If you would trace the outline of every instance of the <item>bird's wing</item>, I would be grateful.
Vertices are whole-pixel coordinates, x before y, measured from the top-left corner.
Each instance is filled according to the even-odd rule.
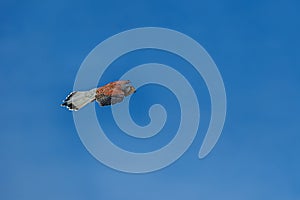
[[[98,103],[102,106],[111,105],[121,102],[124,98],[124,93],[121,88],[121,85],[116,82],[111,82],[113,83],[110,83],[97,89],[96,94],[96,99]]]

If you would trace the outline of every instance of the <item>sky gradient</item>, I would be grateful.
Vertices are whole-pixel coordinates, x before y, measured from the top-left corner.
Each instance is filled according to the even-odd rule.
[[[61,199],[174,199],[229,199],[234,200],[273,199],[300,200],[300,144],[299,124],[300,80],[299,44],[300,26],[300,3],[295,0],[279,1],[217,1],[149,1],[51,1],[44,3],[33,1],[0,1],[0,88],[1,92],[0,161],[0,199],[10,200]],[[204,83],[190,71],[186,71],[195,87],[201,106],[201,119],[200,128],[196,138],[186,153],[176,162],[167,168],[148,174],[128,174],[110,169],[92,157],[82,144],[75,129],[72,113],[59,106],[67,94],[71,92],[76,74],[83,60],[92,49],[102,41],[115,34],[129,29],[148,26],[164,27],[179,31],[191,37],[201,44],[215,61],[223,78],[227,94],[227,116],[224,129],[219,141],[211,153],[204,160],[199,160],[197,156],[210,116],[209,97]],[[100,81],[99,85],[112,81],[137,64],[155,62],[167,64],[175,68],[188,65],[177,57],[164,52],[147,50],[130,53],[116,60]],[[176,99],[165,88],[154,86],[139,93],[132,100],[136,106],[132,106],[135,121],[140,124],[147,124],[147,106],[159,102],[166,105],[177,122],[178,118]],[[111,117],[110,109],[96,107],[98,116],[102,121],[106,129],[114,130],[109,138],[125,148],[141,152],[158,148],[166,143],[172,136],[164,133],[152,141],[141,142],[127,139],[109,122]],[[167,123],[165,129],[177,129],[171,123]],[[156,93],[166,95],[162,99],[154,97]],[[114,70],[114,66],[125,66],[120,70]],[[169,98],[174,103],[168,104]]]

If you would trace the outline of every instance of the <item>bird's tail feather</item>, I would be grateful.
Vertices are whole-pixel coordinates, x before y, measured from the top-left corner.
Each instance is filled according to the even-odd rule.
[[[61,105],[66,107],[70,110],[74,110],[76,111],[80,109],[89,103],[95,100],[96,90],[96,88],[88,91],[75,91],[73,92],[69,95],[67,97],[63,102]]]

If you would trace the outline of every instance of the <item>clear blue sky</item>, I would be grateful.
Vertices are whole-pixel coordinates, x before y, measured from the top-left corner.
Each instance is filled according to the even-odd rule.
[[[130,1],[50,1],[43,3],[36,1],[5,1],[0,1],[0,89],[1,93],[0,132],[0,199],[7,200],[24,199],[28,200],[43,199],[145,199],[187,199],[191,200],[208,199],[252,200],[257,199],[278,199],[295,200],[300,199],[300,131],[299,127],[300,77],[299,47],[300,23],[300,4],[297,0],[267,1],[167,1],[150,0]],[[72,114],[58,105],[72,89],[77,70],[85,57],[98,43],[115,34],[128,29],[145,26],[156,26],[170,28],[184,33],[193,38],[205,47],[216,63],[223,77],[226,88],[228,101],[228,109],[226,122],[222,136],[213,151],[204,160],[198,160],[197,155],[209,117],[209,101],[204,86],[199,88],[204,94],[202,110],[204,124],[191,147],[179,160],[167,168],[153,173],[136,175],[119,172],[106,167],[91,156],[82,144],[75,129]],[[175,61],[166,55],[153,52],[139,52],[122,60],[116,61],[128,66],[132,64],[148,62],[161,62],[177,65]],[[110,72],[102,81],[111,81],[118,72]],[[143,117],[136,122],[143,123],[148,119]],[[121,145],[132,147],[130,141]],[[146,147],[152,149],[151,143],[146,143]],[[135,147],[143,150],[142,144]],[[106,107],[102,113],[109,113]],[[145,91],[139,96],[147,95]]]

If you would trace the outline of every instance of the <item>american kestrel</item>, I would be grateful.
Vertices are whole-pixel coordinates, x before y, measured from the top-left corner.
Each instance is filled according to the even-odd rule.
[[[135,92],[136,90],[131,84],[129,80],[121,80],[119,81],[115,81],[101,87],[92,89],[88,91],[75,91],[73,92],[65,99],[61,105],[66,107],[70,110],[74,110],[76,111],[80,109],[89,103],[94,101],[96,100],[99,104],[101,106],[106,106],[115,104],[120,102],[123,101],[124,97],[128,96]]]

